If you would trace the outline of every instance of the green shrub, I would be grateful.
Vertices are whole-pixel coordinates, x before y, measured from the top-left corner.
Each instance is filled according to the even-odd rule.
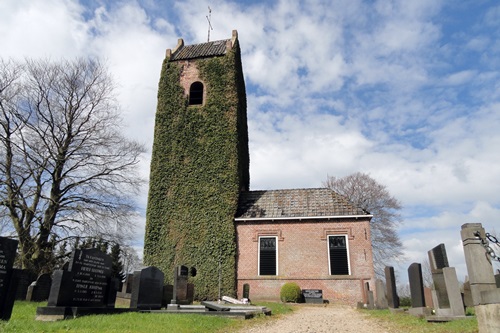
[[[411,298],[407,296],[403,296],[405,297],[400,297],[400,304],[398,304],[402,307],[411,307]]]
[[[280,298],[282,302],[293,302],[298,303],[301,299],[301,289],[296,283],[292,282],[289,282],[284,284],[281,288],[280,293]]]

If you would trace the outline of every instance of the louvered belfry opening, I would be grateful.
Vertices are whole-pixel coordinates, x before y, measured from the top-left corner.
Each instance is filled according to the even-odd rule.
[[[260,237],[259,240],[260,253],[259,262],[259,275],[276,275],[276,254],[277,250],[276,245],[276,237]]]
[[[202,83],[197,81],[197,82],[192,83],[190,87],[189,100],[189,105],[199,105],[203,104],[203,85]]]
[[[330,263],[330,267],[331,275],[348,275],[349,271],[348,256],[347,249],[346,236],[329,236],[329,247]]]

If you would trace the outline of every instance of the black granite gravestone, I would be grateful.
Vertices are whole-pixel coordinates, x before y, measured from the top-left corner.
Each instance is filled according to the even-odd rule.
[[[47,306],[89,307],[108,307],[107,294],[110,290],[109,285],[110,281],[112,261],[109,256],[97,249],[85,249],[83,250],[74,250],[69,264],[68,271],[58,270],[54,272],[52,284]]]
[[[49,295],[52,282],[51,274],[46,273],[39,276],[36,281],[31,284],[28,288],[28,291],[26,297],[27,301],[39,302],[43,301],[48,300]]]
[[[56,270],[52,276],[52,282],[47,307],[37,307],[37,320],[56,320],[75,317],[92,314],[100,314],[119,313],[129,311],[129,309],[115,308],[116,293],[119,287],[119,281],[115,278],[111,278],[112,259],[106,254],[97,249],[85,249],[83,250],[74,250],[71,257],[67,270]]]
[[[130,308],[145,310],[150,310],[161,309],[162,305],[164,273],[161,270],[153,266],[142,269],[143,270],[134,272],[132,293],[131,294]]]
[[[443,244],[439,244],[439,245],[435,247],[429,251],[429,256],[431,271],[433,273],[437,272],[440,273],[442,272],[442,268],[446,267],[450,267],[449,266],[445,245]]]
[[[19,274],[19,270],[14,270],[13,265],[17,249],[18,241],[0,236],[0,320],[10,320],[11,315],[16,293],[17,281]]]
[[[33,273],[26,269],[22,269],[20,270],[19,271],[19,276],[17,280],[17,288],[15,300],[26,300],[27,295],[29,286],[37,279],[37,275]]]
[[[424,287],[423,282],[421,264],[417,263],[412,263],[408,269],[408,273],[410,289],[411,297],[411,304],[413,308],[421,307],[425,307]]]
[[[323,294],[321,289],[303,289],[302,291],[302,295],[305,303],[312,303],[323,304]]]
[[[386,266],[385,269],[386,284],[387,298],[389,308],[393,308],[394,309],[399,308],[399,298],[397,294],[396,283],[394,271],[394,268],[391,266]]]

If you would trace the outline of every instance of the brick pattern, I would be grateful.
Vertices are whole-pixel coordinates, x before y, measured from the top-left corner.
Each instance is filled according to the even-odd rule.
[[[354,304],[365,299],[363,288],[363,282],[369,282],[374,283],[374,276],[372,250],[370,236],[369,217],[354,219],[347,218],[330,220],[317,219],[304,221],[293,220],[276,222],[264,221],[237,221],[236,225],[238,249],[237,256],[237,279],[238,297],[242,296],[243,284],[248,283],[250,287],[250,299],[255,300],[279,300],[280,287],[287,282],[295,282],[303,289],[322,289],[324,298],[332,302],[339,302],[349,304]],[[327,235],[347,235],[350,270],[351,274],[344,276],[335,276],[329,275],[329,269]],[[258,236],[278,236],[278,276],[258,276]]]

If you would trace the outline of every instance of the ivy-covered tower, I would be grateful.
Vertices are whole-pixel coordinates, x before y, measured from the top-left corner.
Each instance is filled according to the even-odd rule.
[[[164,272],[167,282],[171,282],[174,267],[180,265],[197,268],[197,275],[191,279],[195,285],[195,298],[200,299],[217,299],[219,291],[219,270],[221,274],[222,295],[234,295],[236,286],[236,239],[234,221],[240,192],[249,189],[249,158],[245,87],[237,32],[233,31],[231,39],[186,46],[181,38],[174,50],[168,49],[163,63],[159,85],[153,149],[152,154],[144,252],[144,264],[157,266]]]

